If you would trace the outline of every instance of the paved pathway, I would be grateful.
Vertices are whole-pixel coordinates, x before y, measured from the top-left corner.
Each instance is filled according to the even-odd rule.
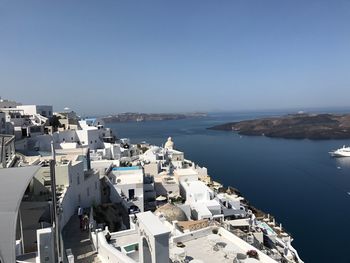
[[[80,231],[80,226],[79,219],[77,215],[73,215],[70,219],[66,225],[63,230],[63,240],[65,249],[71,249],[74,256],[74,263],[97,263],[102,262],[98,258],[93,246],[89,238],[89,231]]]

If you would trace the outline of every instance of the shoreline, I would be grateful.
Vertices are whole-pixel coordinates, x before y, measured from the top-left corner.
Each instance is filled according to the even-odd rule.
[[[297,139],[323,140],[340,139],[350,139],[350,114],[296,114],[292,115],[287,115],[279,117],[260,118],[251,120],[246,120],[235,122],[230,122],[206,128],[210,130],[215,130],[236,132],[240,135],[255,136],[264,136],[272,138]]]

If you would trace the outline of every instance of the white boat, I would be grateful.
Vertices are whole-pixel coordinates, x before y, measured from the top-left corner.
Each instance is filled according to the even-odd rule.
[[[330,152],[330,154],[334,157],[350,157],[350,147],[346,147],[345,144],[343,147],[334,151]]]

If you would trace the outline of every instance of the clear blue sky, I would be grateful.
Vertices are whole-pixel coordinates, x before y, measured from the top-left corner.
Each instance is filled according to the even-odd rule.
[[[52,104],[57,111],[67,106],[83,114],[98,114],[131,111],[158,112],[208,111],[215,110],[249,110],[314,107],[349,106],[350,92],[350,0],[276,0],[208,1],[202,0],[148,1],[98,1],[0,0],[0,96],[25,103]]]

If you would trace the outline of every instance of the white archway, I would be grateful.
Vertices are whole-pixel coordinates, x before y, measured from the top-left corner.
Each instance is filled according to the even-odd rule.
[[[142,239],[142,242],[143,260],[144,263],[152,263],[152,257],[150,249],[148,242],[144,236]]]
[[[139,236],[140,236],[139,247],[140,248],[139,253],[140,263],[160,263],[169,262],[169,236],[170,232],[157,217],[153,213],[148,211],[149,212],[139,213],[137,215],[137,225]]]

